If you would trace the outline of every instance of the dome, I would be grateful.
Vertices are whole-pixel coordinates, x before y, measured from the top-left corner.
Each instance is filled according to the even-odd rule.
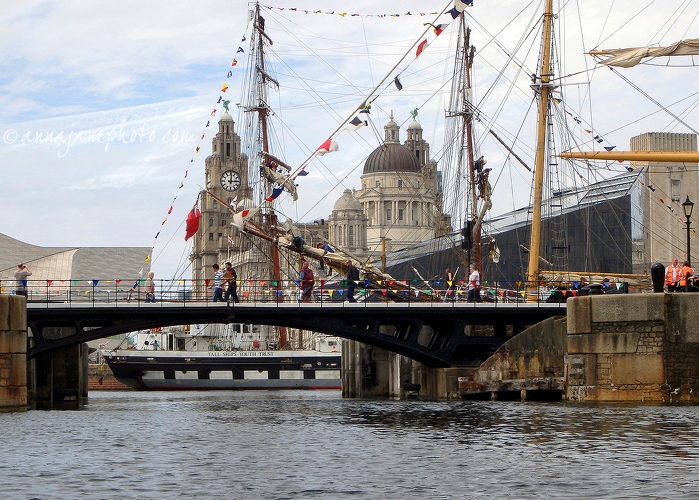
[[[232,117],[227,110],[221,116],[220,121],[233,121]]]
[[[409,130],[423,130],[420,124],[418,123],[416,119],[413,119],[411,123],[409,124],[408,129]]]
[[[416,156],[406,147],[398,143],[387,143],[371,152],[364,165],[363,174],[387,172],[420,172],[420,165]]]
[[[342,196],[335,203],[333,208],[333,212],[361,211],[362,211],[362,207],[360,202],[355,198],[353,194],[349,189],[345,189]]]

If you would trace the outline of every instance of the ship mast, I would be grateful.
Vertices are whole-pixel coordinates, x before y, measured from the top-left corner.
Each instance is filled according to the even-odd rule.
[[[540,268],[539,262],[541,242],[541,231],[542,223],[541,219],[544,173],[547,151],[547,126],[550,103],[551,91],[553,87],[551,83],[552,71],[551,55],[552,43],[553,0],[546,0],[543,18],[542,49],[539,68],[541,73],[538,78],[534,77],[532,88],[539,93],[538,120],[535,160],[534,187],[532,210],[532,217],[527,278],[528,288],[534,288],[533,282],[539,280]]]
[[[470,45],[470,29],[466,24],[463,16],[460,16],[460,24],[459,45],[456,52],[455,68],[452,83],[452,97],[450,103],[451,110],[446,113],[447,118],[458,116],[461,120],[461,126],[456,127],[458,149],[454,157],[455,164],[461,165],[464,149],[467,156],[468,173],[466,177],[459,166],[455,174],[456,182],[464,176],[468,179],[466,202],[464,208],[464,226],[462,230],[463,241],[462,247],[466,252],[467,262],[475,262],[480,270],[482,263],[481,232],[481,222],[486,210],[478,211],[478,182],[476,171],[472,130],[473,126],[473,109],[471,87],[471,71],[475,54],[475,47]],[[461,203],[457,198],[456,203]]]
[[[267,105],[267,84],[271,83],[278,87],[278,82],[265,72],[265,41],[271,45],[272,41],[265,32],[265,20],[260,14],[260,4],[255,3],[254,31],[257,35],[257,57],[255,70],[257,74],[257,102],[255,107],[249,110],[258,112],[260,136],[262,149],[259,160],[264,162],[270,153],[267,118],[270,110]],[[272,279],[276,281],[278,289],[281,285],[281,276],[278,246],[272,241],[270,247],[270,258],[272,262]],[[277,226],[276,215],[273,210],[272,202],[265,201],[262,212],[264,224],[268,230]],[[280,341],[280,348],[288,348],[288,339],[285,327],[279,327]],[[264,179],[265,192],[269,192],[270,180]]]
[[[473,61],[475,54],[475,47],[470,45],[470,34],[471,30],[467,27],[464,18],[464,14],[461,17],[461,26],[464,33],[464,54],[465,64],[464,69],[465,87],[463,90],[463,103],[467,149],[469,172],[469,177],[471,192],[471,207],[469,220],[473,220],[471,240],[472,244],[469,250],[469,261],[475,261],[478,270],[482,270],[481,225],[482,219],[478,218],[478,210],[477,203],[478,199],[476,186],[472,131],[473,117],[471,99],[472,95],[471,90],[471,72]]]

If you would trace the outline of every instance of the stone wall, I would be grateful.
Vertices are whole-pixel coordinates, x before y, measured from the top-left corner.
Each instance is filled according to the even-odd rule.
[[[691,401],[699,389],[699,294],[674,293],[670,294],[641,294],[577,297],[568,301],[568,361],[569,367],[568,398],[572,400],[623,401]]]
[[[27,363],[26,359],[27,343],[26,299],[20,296],[1,294],[0,299],[0,408],[27,408]]]
[[[565,389],[566,317],[554,317],[532,326],[509,340],[500,347],[497,352],[482,364],[474,374],[472,380],[462,380],[460,384],[460,395],[466,398],[486,395],[489,399],[500,399],[506,396],[510,399],[528,399],[527,392],[531,396],[533,391],[546,392],[556,392],[560,401]]]

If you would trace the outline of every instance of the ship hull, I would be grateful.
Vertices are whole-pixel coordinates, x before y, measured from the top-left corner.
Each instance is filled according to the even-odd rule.
[[[341,389],[341,353],[323,353],[312,351],[218,351],[198,352],[176,351],[143,351],[123,350],[106,353],[105,358],[117,380],[137,390],[298,390]]]

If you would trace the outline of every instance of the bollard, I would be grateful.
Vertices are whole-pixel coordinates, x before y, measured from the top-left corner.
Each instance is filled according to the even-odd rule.
[[[654,263],[651,267],[651,276],[653,285],[653,289],[654,293],[664,293],[665,266],[661,263]]]

